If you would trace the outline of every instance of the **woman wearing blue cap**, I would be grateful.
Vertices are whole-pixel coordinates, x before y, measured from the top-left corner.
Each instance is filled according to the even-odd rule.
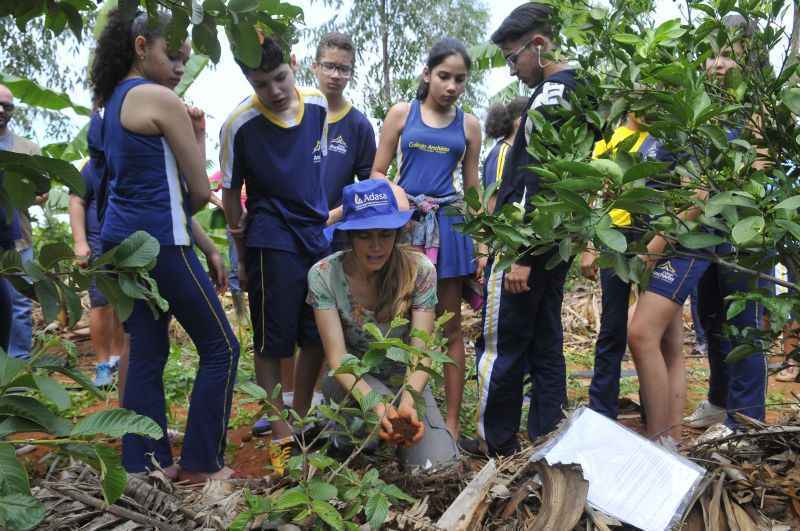
[[[409,320],[410,325],[391,329],[391,336],[409,339],[410,330],[416,329],[432,333],[437,299],[437,276],[435,267],[425,255],[398,243],[400,233],[411,217],[407,201],[402,192],[383,180],[370,179],[345,187],[343,194],[343,220],[334,227],[346,233],[351,245],[349,249],[332,254],[314,265],[309,272],[309,292],[307,301],[313,308],[328,365],[335,371],[347,353],[360,357],[366,352],[372,339],[363,329],[370,322],[387,333],[394,318],[399,315]],[[379,437],[400,447],[399,456],[404,465],[430,467],[452,462],[458,458],[458,449],[445,423],[427,384],[428,374],[421,370],[404,374],[404,365],[389,361],[388,367],[358,380],[351,374],[339,374],[323,382],[323,394],[340,401],[349,389],[357,397],[365,397],[373,390],[386,396],[405,382],[422,395],[426,403],[426,417],[418,418],[413,396],[405,391],[397,405],[376,405],[375,412],[381,420]],[[404,418],[416,431],[409,439],[395,432],[390,419]]]

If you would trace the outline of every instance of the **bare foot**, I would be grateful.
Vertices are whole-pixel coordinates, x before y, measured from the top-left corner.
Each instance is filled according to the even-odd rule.
[[[235,475],[235,471],[227,466],[213,473],[193,472],[181,469],[178,475],[178,479],[181,481],[186,481],[193,484],[198,483],[203,483],[207,480],[226,480],[230,479]]]
[[[178,464],[174,464],[162,469],[162,471],[169,480],[173,481],[177,480],[181,472],[180,466]]]

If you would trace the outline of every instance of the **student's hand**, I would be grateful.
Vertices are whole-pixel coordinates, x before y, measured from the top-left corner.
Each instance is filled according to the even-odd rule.
[[[204,139],[206,126],[204,111],[196,107],[187,105],[186,108],[188,115],[189,115],[195,136],[199,139]]]
[[[477,259],[475,275],[476,280],[483,285],[484,279],[484,275],[486,267],[488,262],[488,258],[486,256],[482,256]]]
[[[410,447],[418,443],[424,435],[425,430],[424,425],[418,418],[418,415],[413,400],[407,400],[403,399],[397,409],[397,413],[399,417],[405,419],[416,431],[411,439],[405,439],[400,443],[405,447]]]
[[[514,263],[505,275],[504,282],[504,286],[507,291],[513,294],[519,294],[525,292],[530,291],[528,281],[531,271],[531,267]]]
[[[639,255],[639,257],[645,264],[648,270],[649,269],[653,268],[657,261],[661,259],[667,244],[667,240],[663,237],[657,234],[647,245],[647,254],[643,255]]]
[[[225,293],[228,288],[228,278],[227,273],[222,256],[217,250],[205,256],[209,269],[209,275],[219,294]]]
[[[74,244],[74,251],[76,258],[76,263],[81,267],[88,267],[89,261],[91,255],[91,251],[90,247],[86,241],[82,242]]]
[[[581,272],[584,277],[591,280],[596,280],[597,276],[597,267],[596,260],[597,256],[594,250],[587,249],[582,253],[580,265]]]

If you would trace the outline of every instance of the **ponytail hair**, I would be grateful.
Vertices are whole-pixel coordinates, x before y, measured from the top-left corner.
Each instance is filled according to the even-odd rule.
[[[445,37],[434,45],[431,49],[426,62],[426,66],[430,74],[435,67],[439,65],[452,55],[460,55],[463,59],[468,71],[471,70],[472,61],[470,56],[463,43],[456,39],[448,37]],[[429,91],[429,84],[421,79],[417,89],[416,98],[422,102],[426,99]]]
[[[485,124],[485,129],[487,136],[496,139],[502,139],[508,137],[514,131],[515,121],[521,117],[527,106],[528,99],[520,96],[515,98],[506,104],[500,103],[496,103],[489,108]]]
[[[171,19],[171,15],[160,11],[155,19],[151,21],[146,12],[139,12],[131,19],[124,16],[119,9],[113,9],[109,13],[106,25],[99,37],[94,52],[90,69],[90,83],[93,93],[93,102],[95,107],[102,107],[109,99],[118,83],[127,76],[133,66],[135,60],[134,41],[138,36],[142,36],[149,42],[156,38],[163,36],[166,27]]]

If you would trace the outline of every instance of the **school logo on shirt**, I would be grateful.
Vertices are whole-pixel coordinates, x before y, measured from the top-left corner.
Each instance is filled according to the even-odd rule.
[[[321,162],[322,157],[322,153],[321,142],[318,140],[313,151],[313,163],[317,163]]]
[[[381,193],[372,192],[363,194],[354,193],[354,201],[356,210],[360,210],[366,208],[371,208],[379,206],[388,205],[389,203],[389,196],[385,193]]]
[[[418,149],[426,152],[440,154],[446,154],[450,152],[450,148],[447,146],[435,145],[418,142],[411,141],[408,145],[408,149]]]
[[[335,138],[330,142],[328,150],[339,153],[343,155],[346,155],[348,151],[348,146],[341,134]]]
[[[659,265],[653,272],[652,276],[670,284],[674,282],[676,278],[677,273],[670,261],[666,261]]]

